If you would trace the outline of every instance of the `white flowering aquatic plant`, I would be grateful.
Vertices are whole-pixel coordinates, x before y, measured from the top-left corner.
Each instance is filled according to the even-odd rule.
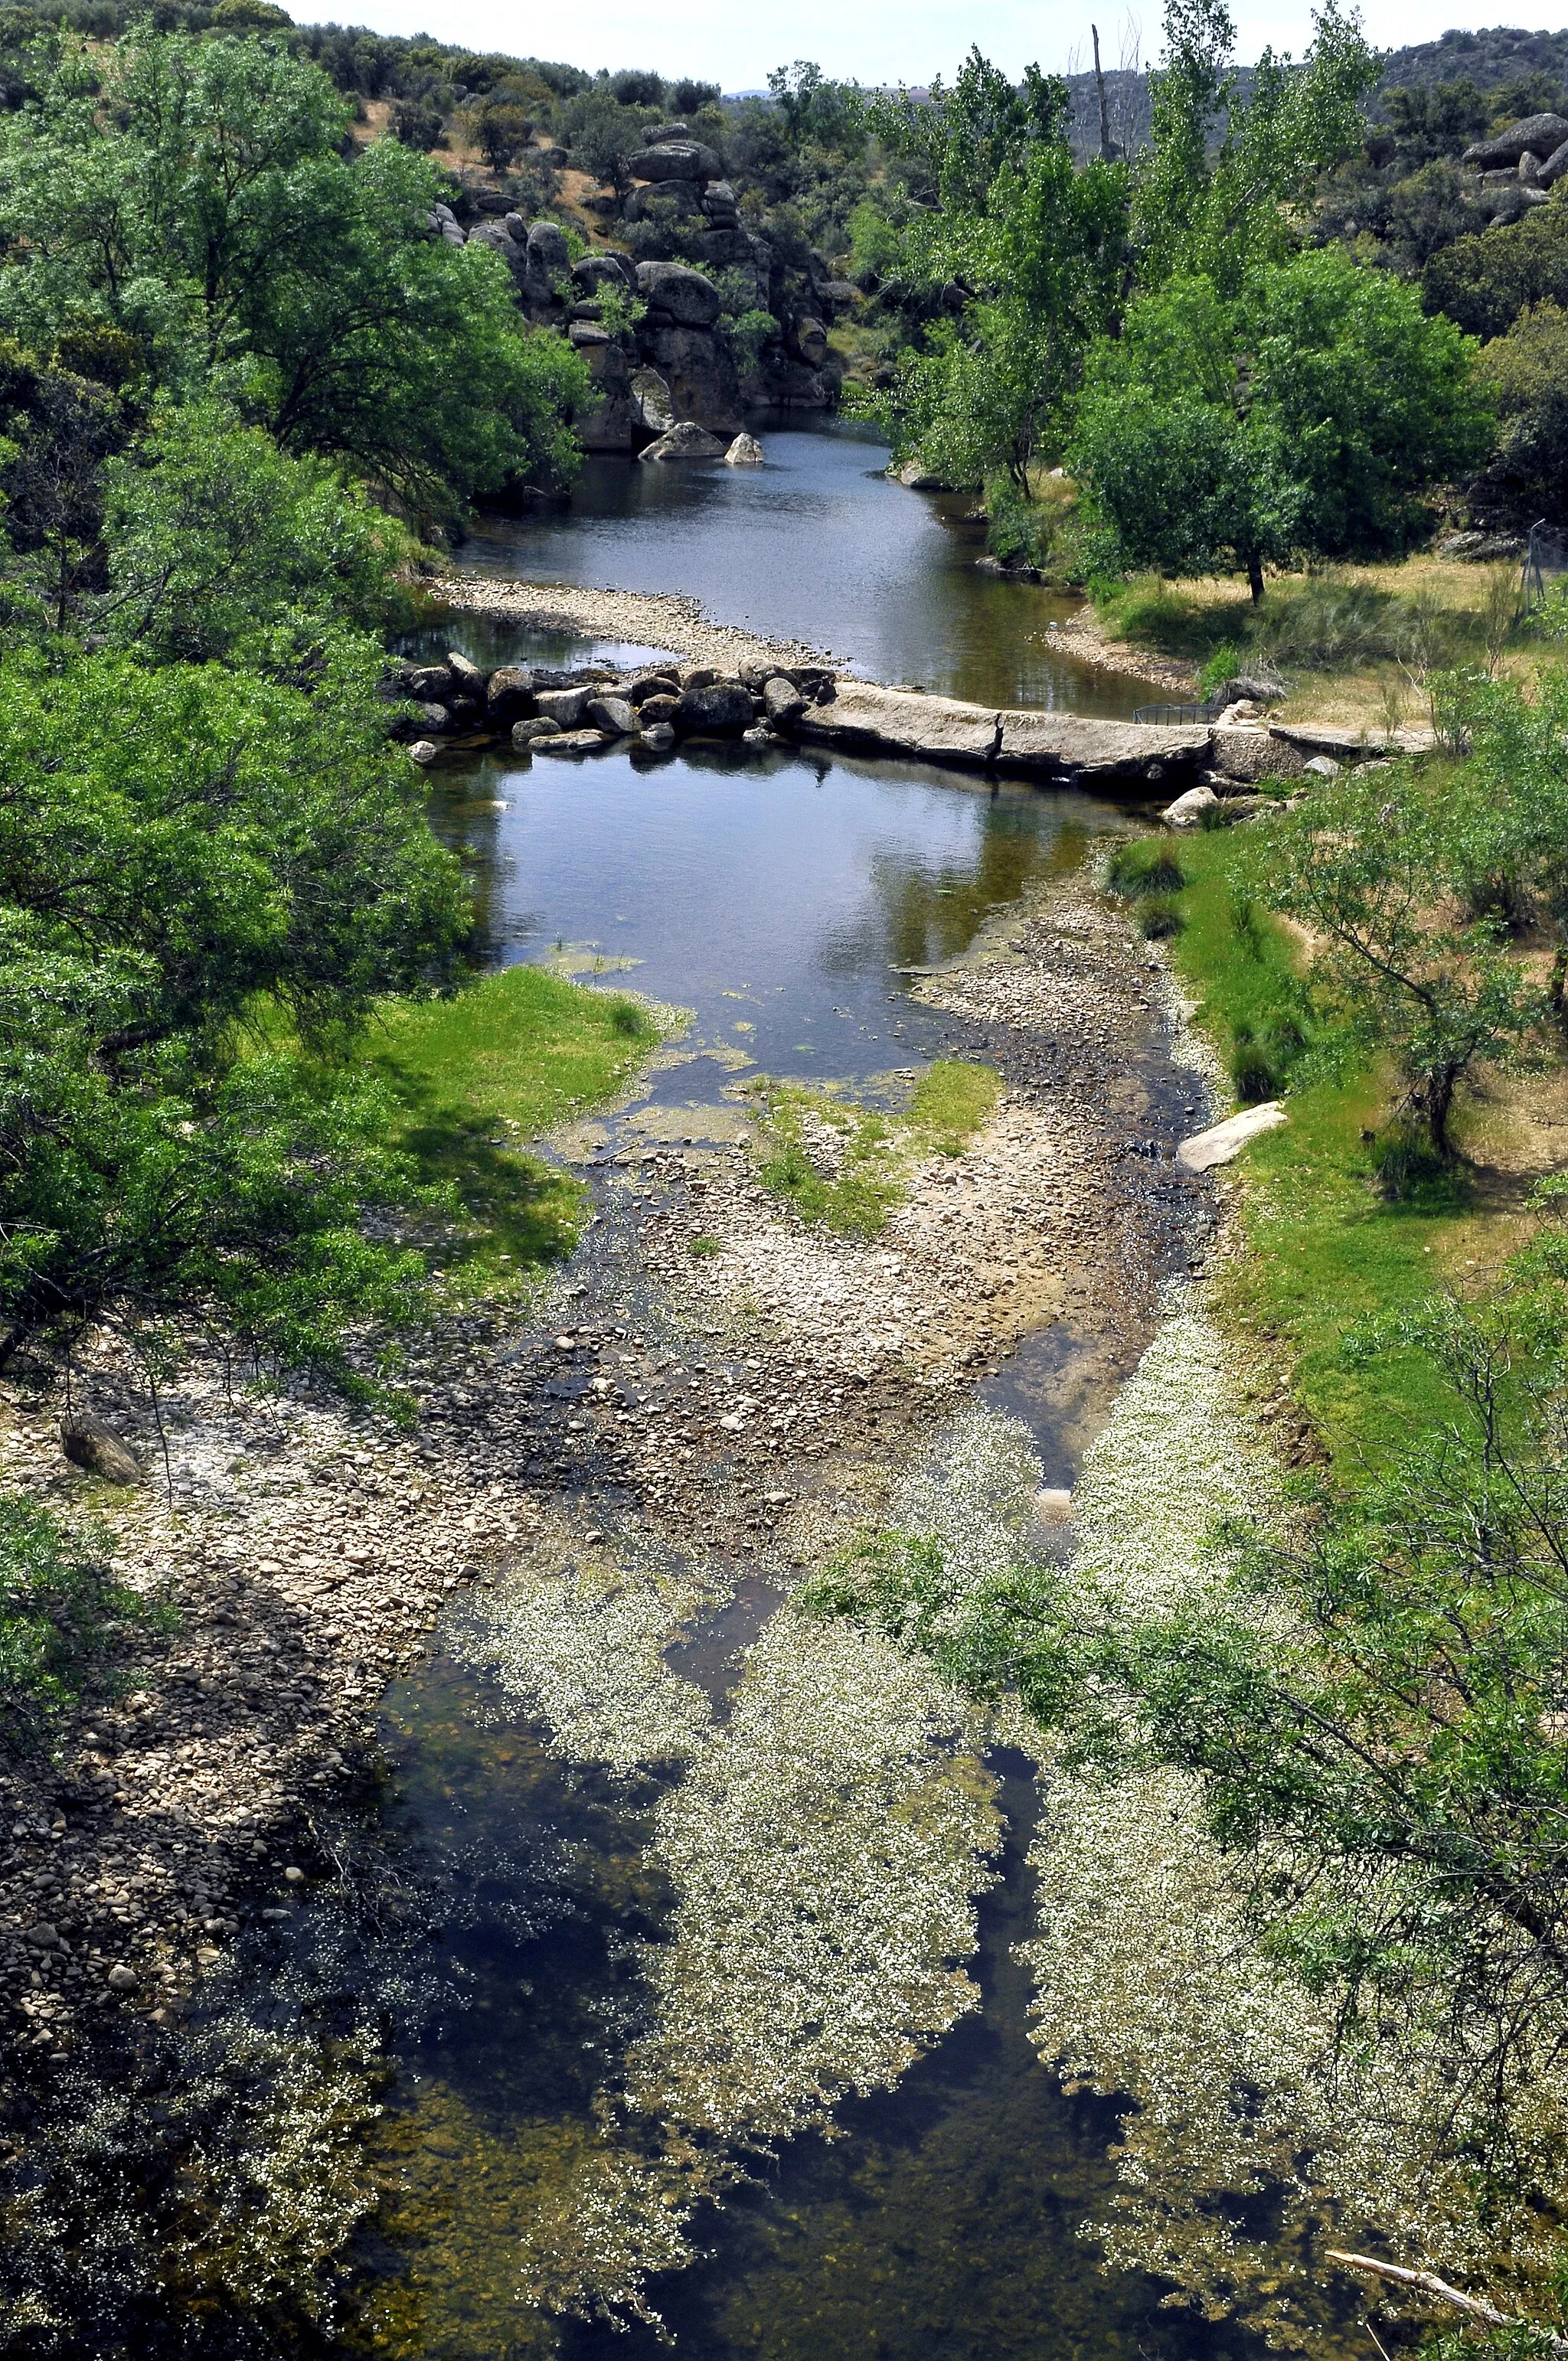
[[[550,1725],[557,1751],[574,1760],[628,1772],[651,1763],[685,1759],[697,1748],[709,1718],[709,1705],[700,1690],[668,1669],[662,1653],[702,1601],[696,1586],[652,1567],[587,1561],[563,1570],[530,1565],[493,1592],[478,1595],[445,1637],[454,1656],[492,1675],[513,1713],[540,1716]]]

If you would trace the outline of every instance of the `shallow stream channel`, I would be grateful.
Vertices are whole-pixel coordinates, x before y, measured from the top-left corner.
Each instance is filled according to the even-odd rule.
[[[1213,2354],[1241,2340],[1167,2308],[1156,2281],[1102,2271],[1080,2226],[1112,2201],[1114,2105],[1064,2092],[1029,2039],[1029,1976],[1013,1949],[1033,1924],[1034,1765],[1013,1730],[981,1722],[878,1638],[793,1609],[792,1585],[864,1517],[938,1532],[981,1573],[1014,1550],[1070,1545],[1036,1492],[1071,1485],[1083,1447],[1149,1332],[1159,1281],[1201,1249],[1202,1204],[1174,1179],[1172,1143],[1204,1119],[1202,1086],[1172,1049],[1145,954],[1086,890],[1099,848],[1128,825],[1112,807],[908,767],[695,751],[653,771],[612,753],[584,766],[480,758],[438,774],[438,826],[477,866],[492,957],[532,961],[693,1012],[628,1104],[562,1143],[594,1191],[595,1218],[551,1300],[547,1420],[509,1446],[551,1499],[533,1550],[450,1609],[422,1666],[383,1701],[384,1783],[371,1820],[341,1834],[338,1869],[290,1927],[278,1983],[308,2015],[378,2026],[384,2112],[364,2137],[380,2202],[353,2240],[341,2306],[323,2346],[427,2361],[652,2355],[667,2338],[703,2361],[835,2355],[1038,2356]],[[872,1244],[815,1238],[751,1200],[746,1086],[763,1071],[897,1113],[916,1073],[942,1055],[994,1064],[1008,1087],[988,1170],[937,1175],[931,1195],[976,1201],[977,1229],[949,1250],[897,1220]],[[609,1432],[583,1415],[598,1393],[621,1405]]]
[[[109,2100],[92,2100],[65,2167],[93,2228],[58,2229],[80,2257],[51,2316],[83,2325],[16,2349],[112,2356],[361,2355],[389,2361],[648,2361],[669,2343],[696,2361],[1198,2361],[1246,2349],[1239,2330],[1164,2304],[1159,2281],[1103,2268],[1084,2226],[1114,2206],[1115,2103],[1060,2087],[1018,1946],[1036,1926],[1036,1766],[1015,1715],[970,1709],[876,1632],[801,1612],[795,1587],[868,1523],[934,1535],[968,1579],[1073,1543],[1070,1495],[1083,1455],[1153,1334],[1167,1282],[1201,1266],[1214,1209],[1172,1152],[1211,1113],[1161,963],[1095,884],[1101,854],[1137,817],[1091,799],[908,765],[696,745],[654,766],[612,749],[585,763],[456,755],[432,774],[435,825],[472,864],[488,954],[647,995],[670,1029],[628,1102],[553,1144],[590,1191],[589,1224],[540,1311],[497,1326],[427,1394],[417,1454],[444,1496],[518,1501],[514,1540],[468,1563],[416,1666],[382,1697],[378,1744],[352,1798],[313,1813],[305,1874],[240,1939]],[[838,1153],[823,1104],[880,1115],[895,1151],[918,1079],[939,1058],[990,1065],[1003,1083],[995,1112],[960,1152],[906,1154],[902,1190],[879,1236],[839,1236],[794,1214],[759,1177],[754,1084],[764,1074],[824,1093],[799,1117],[807,1151]],[[180,2152],[162,2286],[125,2304],[109,2234],[167,2146]],[[461,619],[443,636],[483,661],[572,662],[599,653]],[[929,686],[976,687],[958,657],[931,658]],[[751,599],[759,629],[801,630],[810,619]],[[40,2252],[69,2210],[56,2192],[38,2213]],[[264,2092],[240,2120],[225,2091]]]

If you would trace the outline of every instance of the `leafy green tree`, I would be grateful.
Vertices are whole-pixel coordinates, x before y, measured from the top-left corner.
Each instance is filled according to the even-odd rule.
[[[632,185],[627,166],[630,156],[644,145],[644,122],[641,112],[620,104],[607,85],[596,85],[568,102],[560,117],[560,131],[575,159],[596,178],[623,196]]]
[[[418,153],[426,154],[448,147],[444,115],[440,108],[423,96],[411,96],[399,101],[392,116],[392,135],[400,144]]]
[[[1520,518],[1568,519],[1568,310],[1550,299],[1523,310],[1506,335],[1492,340],[1484,347],[1483,367],[1496,395],[1499,426],[1497,456],[1489,472]]]
[[[951,281],[973,291],[959,324],[938,323],[923,351],[909,355],[880,405],[900,454],[914,452],[949,483],[978,484],[997,474],[1026,497],[1029,467],[1042,443],[1058,428],[1090,343],[1110,324],[1119,289],[1125,219],[1125,169],[1096,160],[1080,172],[1065,138],[1066,88],[1032,71],[1017,93],[975,51],[950,94],[932,102],[929,122],[914,111],[894,115],[907,137],[919,136],[946,201],[942,212],[912,216],[902,237],[905,269],[929,287]]]
[[[0,664],[0,1365],[31,1337],[64,1344],[102,1318],[223,1320],[258,1351],[344,1367],[340,1332],[346,1319],[407,1317],[416,1299],[419,1260],[365,1240],[363,1211],[408,1201],[410,1172],[386,1148],[388,1111],[359,1082],[323,1080],[308,1064],[247,1046],[258,1013],[273,1012],[315,1042],[364,1020],[381,992],[422,986],[444,973],[468,922],[458,872],[424,825],[420,785],[384,738],[384,713],[366,664],[329,646],[315,695],[214,665],[149,667],[106,654],[51,667],[32,653]]]
[[[1391,87],[1380,93],[1377,103],[1395,146],[1397,160],[1406,170],[1451,158],[1486,130],[1490,115],[1485,95],[1469,78],[1458,77],[1437,83]]]
[[[313,672],[324,647],[347,624],[372,631],[389,621],[400,604],[393,571],[407,539],[391,520],[345,487],[327,462],[290,457],[260,429],[240,425],[222,405],[209,401],[171,408],[127,453],[104,469],[104,592],[86,605],[88,619],[111,642],[158,662],[244,661],[287,675]]]
[[[809,139],[828,148],[863,145],[865,120],[865,98],[858,84],[828,79],[815,62],[796,60],[793,66],[778,66],[766,76],[770,95],[785,126],[789,147],[797,152]]]
[[[1170,577],[1206,574],[1229,561],[1246,573],[1255,600],[1265,595],[1264,566],[1283,562],[1296,543],[1302,515],[1303,491],[1268,424],[1240,416],[1229,405],[1135,385],[1096,392],[1085,402],[1070,450],[1070,464],[1090,488],[1091,510],[1104,536],[1093,552],[1112,567],[1153,569]]]
[[[106,459],[121,449],[135,422],[134,408],[115,387],[67,368],[44,366],[8,339],[0,341],[0,489],[4,496],[2,532],[6,551],[4,566],[15,622],[27,615],[58,631],[71,623],[82,595],[102,585],[103,471]]]
[[[1530,695],[1509,676],[1456,675],[1444,686],[1448,731],[1468,745],[1468,758],[1453,783],[1445,831],[1459,887],[1470,907],[1519,924],[1543,917],[1555,938],[1547,999],[1561,1019],[1568,995],[1568,674],[1559,663],[1541,666]],[[1568,610],[1559,594],[1542,612],[1543,628],[1558,641],[1568,636]]]
[[[1503,336],[1525,308],[1547,302],[1568,307],[1568,202],[1558,200],[1530,210],[1520,221],[1458,239],[1431,258],[1423,274],[1423,291],[1429,309],[1443,313],[1471,335],[1486,338]]]
[[[257,994],[279,1003],[305,1032],[365,1015],[378,994],[414,984],[449,954],[466,920],[455,867],[424,824],[422,785],[387,737],[373,659],[331,648],[315,695],[215,665],[148,667],[104,654],[56,669],[30,653],[0,664],[0,899],[25,916],[27,938],[60,952],[117,962],[134,1005],[97,1042],[105,1058],[178,1033],[213,1035],[237,1021]]]
[[[1151,288],[1178,274],[1209,276],[1226,293],[1234,293],[1259,265],[1282,258],[1297,242],[1288,214],[1310,199],[1320,175],[1363,143],[1362,101],[1379,78],[1380,65],[1362,37],[1359,20],[1329,0],[1315,14],[1314,44],[1299,65],[1265,51],[1245,102],[1238,90],[1234,64],[1234,27],[1223,0],[1166,0],[1164,62],[1150,73],[1151,143],[1135,175],[1133,218],[1142,281]]]
[[[505,265],[483,247],[455,247],[429,234],[426,220],[441,187],[434,167],[391,140],[348,157],[339,153],[346,112],[324,75],[269,40],[156,35],[144,27],[94,59],[68,40],[36,100],[0,126],[0,224],[12,241],[0,275],[0,315],[32,349],[48,352],[61,335],[108,326],[137,340],[152,383],[184,397],[220,388],[294,451],[335,455],[419,513],[439,513],[517,475],[545,483],[567,479],[575,456],[565,418],[586,393],[587,373],[561,340],[529,331],[518,313]]]
[[[1303,537],[1309,548],[1328,555],[1397,554],[1426,523],[1416,501],[1427,488],[1475,467],[1491,445],[1493,411],[1474,346],[1447,321],[1425,316],[1414,290],[1384,273],[1357,267],[1340,251],[1325,248],[1264,272],[1245,325],[1257,402],[1266,407],[1307,491]]]
[[[944,213],[969,214],[980,211],[1003,166],[1021,167],[1031,146],[1061,140],[1066,103],[1065,85],[1031,64],[1016,87],[975,46],[949,88],[938,77],[924,93],[881,94],[870,103],[868,125],[884,147],[915,172],[918,195]]]
[[[480,149],[494,172],[502,172],[530,142],[532,126],[528,115],[519,106],[491,103],[478,109],[474,122]]]
[[[1541,1019],[1542,997],[1525,966],[1507,950],[1497,921],[1455,924],[1433,914],[1433,902],[1458,884],[1453,831],[1428,790],[1400,768],[1390,773],[1343,779],[1271,832],[1264,871],[1265,889],[1273,905],[1308,928],[1320,946],[1312,968],[1315,988],[1338,1016],[1344,1037],[1389,1054],[1401,1082],[1401,1114],[1423,1128],[1436,1155],[1447,1157],[1455,1093],[1481,1063],[1516,1059]]]
[[[1231,301],[1210,278],[1177,279],[1129,306],[1120,338],[1104,340],[1091,355],[1072,445],[1072,463],[1085,481],[1108,564],[1200,574],[1228,558],[1247,571],[1255,599],[1264,593],[1264,567],[1297,548],[1331,556],[1398,551],[1423,524],[1419,497],[1431,484],[1478,461],[1491,442],[1491,405],[1470,343],[1448,322],[1425,316],[1414,290],[1326,248],[1263,269]]]

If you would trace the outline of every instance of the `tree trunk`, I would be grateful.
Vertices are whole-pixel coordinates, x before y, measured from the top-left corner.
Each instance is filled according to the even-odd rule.
[[[1254,602],[1261,601],[1265,594],[1265,585],[1261,559],[1255,554],[1248,554],[1246,560],[1246,569],[1251,596]]]
[[[1448,1128],[1458,1076],[1452,1072],[1444,1072],[1433,1078],[1429,1087],[1426,1102],[1426,1112],[1431,1145],[1438,1154],[1445,1158],[1451,1153]]]
[[[1111,137],[1105,82],[1102,67],[1097,27],[1091,25],[1095,79],[1099,109],[1102,159],[1108,162],[1113,159],[1118,151]]]

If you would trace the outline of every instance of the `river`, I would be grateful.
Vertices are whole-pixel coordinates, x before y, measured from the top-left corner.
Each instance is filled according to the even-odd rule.
[[[522,1569],[447,1612],[419,1671],[384,1698],[379,1787],[324,1839],[338,1869],[307,1906],[256,1934],[203,2039],[231,2013],[316,2041],[352,2015],[378,2026],[380,2117],[363,2137],[380,2202],[352,2245],[338,2309],[307,2335],[202,2310],[142,2317],[138,2351],[192,2355],[345,2352],[396,2361],[651,2361],[665,2334],[696,2361],[1208,2361],[1245,2349],[1238,2331],[1163,2307],[1157,2280],[1102,2270],[1080,2226],[1114,2200],[1113,2104],[1064,2093],[1028,2038],[1028,1976],[1012,1949],[1032,1922],[1033,1763],[1014,1746],[966,1736],[922,1674],[868,1663],[857,1634],[817,1636],[779,1602],[808,1553],[808,1524],[778,1540],[764,1518],[718,1549],[572,1452],[554,1463],[565,1512],[601,1554],[564,1557],[548,1583]],[[674,1163],[681,1182],[738,1132],[737,1086],[761,1071],[896,1104],[901,1075],[942,1054],[997,1058],[1019,1090],[1085,1061],[1071,1039],[1020,1036],[932,1005],[919,974],[1004,945],[1020,913],[1042,927],[1124,813],[1083,796],[968,781],[916,765],[693,747],[652,770],[613,750],[583,765],[494,754],[451,759],[432,784],[437,829],[471,864],[488,956],[621,982],[693,1017],[628,1104],[576,1144],[598,1215],[551,1300],[582,1347],[652,1388],[693,1370],[746,1384],[757,1322],[682,1310],[644,1267],[640,1242]],[[1132,706],[1129,684],[1095,682],[1050,648],[1045,594],[975,575],[974,532],[884,479],[879,447],[860,433],[769,432],[762,473],[593,463],[571,513],[542,523],[491,519],[465,558],[531,578],[697,592],[716,616],[830,646],[869,673],[998,700]],[[914,1829],[951,1926],[900,2001],[890,1960],[927,1900],[890,1852],[883,1921],[872,1924],[872,1872],[841,1887],[843,1946],[863,1949],[781,2056],[768,2105],[741,2080],[717,2130],[683,2082],[694,2040],[731,2059],[777,2032],[762,1986],[729,1993],[723,2043],[678,1975],[703,1938],[688,1904],[745,1780],[760,1777],[783,1835],[777,1861],[728,1861],[745,1888],[733,1921],[778,1974],[778,1911],[813,1916],[839,1825],[871,1856],[887,1830]],[[916,1466],[867,1465],[896,1509],[901,1484],[957,1515],[956,1452],[1036,1453],[1030,1482],[1066,1485],[1145,1336],[1157,1279],[1189,1255],[1188,1210],[1157,1181],[1117,1214],[1143,1263],[1121,1318],[1057,1317],[995,1357],[926,1424],[895,1404]],[[1205,1109],[1156,1011],[1140,1000],[1108,1063],[1082,1080],[1106,1126],[1168,1148]],[[467,618],[433,635],[486,661],[585,653]],[[555,1388],[564,1419],[586,1399],[587,1364]],[[788,1722],[798,1694],[820,1699],[821,1729]],[[824,2126],[806,2129],[813,2074],[829,2096]],[[685,2092],[663,2116],[634,2088]],[[788,1787],[813,1745],[817,1786]],[[827,1501],[834,1467],[801,1463]]]
[[[1054,629],[1080,607],[1077,598],[987,574],[975,566],[986,544],[971,495],[917,495],[886,477],[886,451],[870,427],[833,421],[815,427],[758,420],[767,462],[762,468],[588,458],[568,507],[525,519],[487,518],[456,555],[466,570],[574,585],[694,595],[717,619],[822,649],[864,676],[1001,706],[1032,706],[1125,719],[1157,695],[1148,686],[1073,658]]]

